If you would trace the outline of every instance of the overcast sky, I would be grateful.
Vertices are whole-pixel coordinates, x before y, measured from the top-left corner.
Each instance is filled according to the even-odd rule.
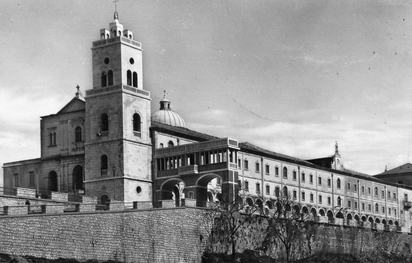
[[[152,110],[157,110],[162,91],[166,89],[173,108],[184,118],[189,128],[219,136],[248,141],[264,148],[302,158],[315,158],[333,154],[335,140],[339,142],[340,150],[347,168],[372,174],[382,172],[386,164],[391,168],[409,161],[412,141],[412,3],[407,1],[321,1],[205,0],[189,1],[121,0],[118,6],[120,21],[126,28],[133,31],[135,39],[142,42],[144,51],[144,88],[152,92]],[[74,96],[76,83],[84,90],[91,88],[91,42],[99,38],[99,29],[106,27],[112,21],[114,5],[111,0],[77,1],[34,0],[0,0],[0,163],[39,157],[39,117],[56,112]]]

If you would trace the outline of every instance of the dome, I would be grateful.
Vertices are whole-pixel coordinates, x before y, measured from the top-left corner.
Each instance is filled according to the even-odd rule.
[[[177,127],[186,127],[185,121],[183,119],[179,114],[171,110],[170,105],[170,101],[165,98],[163,98],[160,102],[160,109],[157,111],[152,115],[152,121],[161,123]]]

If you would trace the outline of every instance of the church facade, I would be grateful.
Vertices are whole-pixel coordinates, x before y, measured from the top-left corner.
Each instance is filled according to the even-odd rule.
[[[296,203],[296,209],[300,209],[321,221],[353,225],[368,224],[372,227],[386,229],[393,228],[407,232],[411,231],[411,207],[412,187],[379,179],[374,177],[345,169],[337,144],[334,154],[324,158],[304,160],[267,150],[246,142],[241,143],[233,138],[221,138],[188,129],[185,122],[171,107],[171,103],[165,96],[160,102],[160,109],[152,114],[150,92],[143,87],[142,44],[133,38],[133,32],[122,27],[116,14],[108,29],[100,29],[100,39],[92,43],[92,88],[87,90],[84,99],[79,92],[57,113],[41,117],[41,157],[35,159],[4,163],[4,196],[17,187],[36,189],[39,198],[48,198],[51,192],[66,192],[75,197],[81,195],[96,197],[99,203],[106,204],[115,201],[127,203],[134,202],[151,202],[154,207],[161,207],[167,199],[174,206],[182,206],[191,202],[197,206],[207,206],[210,202],[239,200],[250,206],[255,205],[269,211],[273,209],[276,198],[287,195]]]

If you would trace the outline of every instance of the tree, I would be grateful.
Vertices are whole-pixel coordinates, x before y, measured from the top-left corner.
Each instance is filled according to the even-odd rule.
[[[290,199],[288,195],[280,197],[276,200],[275,211],[269,214],[267,232],[266,236],[263,242],[263,247],[267,250],[269,247],[280,243],[284,247],[286,262],[290,262],[291,252],[301,244],[303,240],[307,242],[307,246],[310,254],[312,249],[311,242],[316,232],[317,224],[309,220],[309,214],[301,212],[300,207]]]

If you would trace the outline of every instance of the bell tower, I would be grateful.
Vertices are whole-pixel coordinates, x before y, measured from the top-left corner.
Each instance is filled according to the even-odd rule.
[[[119,21],[119,14],[115,11],[113,20],[109,25],[109,29],[100,29],[100,40],[94,41],[92,45],[92,70],[93,88],[86,92],[86,119],[85,124],[86,128],[85,157],[85,190],[87,195],[96,196],[101,203],[106,203],[116,201],[130,202],[135,201],[152,201],[151,155],[151,142],[149,135],[151,112],[150,92],[143,88],[142,47],[141,43],[135,40],[131,31],[123,28]]]

